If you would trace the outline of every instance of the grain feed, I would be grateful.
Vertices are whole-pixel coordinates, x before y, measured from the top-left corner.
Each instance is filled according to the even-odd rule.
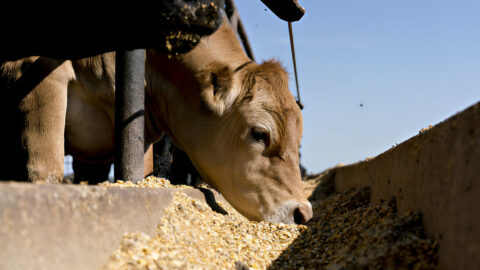
[[[218,202],[226,211],[226,215],[212,211],[207,204],[191,198],[179,191],[175,194],[172,202],[160,220],[156,235],[150,236],[138,231],[125,234],[118,249],[114,251],[109,262],[103,269],[331,269],[437,269],[437,242],[424,237],[420,212],[411,212],[403,217],[397,217],[394,201],[373,204],[369,202],[369,189],[355,189],[332,195],[332,183],[328,181],[321,181],[317,178],[306,182],[306,188],[314,207],[314,218],[306,225],[281,225],[264,222],[249,221],[233,209],[230,205]],[[165,179],[148,178],[144,183],[140,182],[138,186],[145,187],[159,186],[173,188]],[[137,186],[133,184],[119,183],[113,185]],[[322,175],[324,180],[329,178]]]

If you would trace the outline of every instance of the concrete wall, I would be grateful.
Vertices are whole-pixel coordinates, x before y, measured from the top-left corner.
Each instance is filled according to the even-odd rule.
[[[410,210],[420,210],[423,215],[423,219],[427,234],[435,239],[439,239],[439,259],[440,269],[480,269],[480,103],[477,104],[389,150],[375,158],[362,162],[334,169],[335,185],[336,190],[341,191],[354,187],[371,186],[372,201],[387,200],[395,196],[400,214]]]
[[[154,235],[157,226],[164,209],[169,205],[173,197],[173,192],[181,191],[192,197],[206,201],[212,194],[193,189],[141,188],[132,188],[88,186],[52,184],[40,185],[25,183],[0,183],[0,269],[10,270],[19,269],[98,269],[109,260],[109,256],[119,245],[124,233],[129,232],[142,232]],[[215,194],[217,200],[224,200],[219,193]]]
[[[419,209],[423,215],[426,231],[429,236],[439,240],[440,269],[479,269],[480,265],[480,107],[479,103],[437,125],[431,129],[408,140],[371,160],[333,169],[336,190],[341,191],[352,187],[371,186],[373,201],[396,197],[399,213]],[[117,248],[124,233],[139,231],[153,234],[164,209],[171,202],[174,189],[136,189],[134,193],[130,188],[66,185],[36,185],[25,183],[0,183],[0,269],[96,269],[107,262],[112,251]],[[206,200],[204,193],[193,189],[182,189],[192,197]]]

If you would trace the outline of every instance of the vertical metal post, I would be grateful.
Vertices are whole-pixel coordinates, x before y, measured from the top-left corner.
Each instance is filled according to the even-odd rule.
[[[145,96],[144,89],[145,65],[145,51],[141,49],[134,50],[116,51],[116,74],[115,78],[116,82],[115,101],[115,157],[114,176],[116,180],[131,181],[135,183],[143,178],[144,162],[143,158],[144,150],[144,100]]]
[[[298,75],[296,65],[295,51],[294,47],[293,34],[292,28],[292,24],[289,20],[288,25],[289,33],[291,49],[292,56],[294,68],[295,80],[297,92],[297,103],[301,110],[302,109],[304,108],[304,106],[301,101],[300,94],[299,86],[298,81]]]

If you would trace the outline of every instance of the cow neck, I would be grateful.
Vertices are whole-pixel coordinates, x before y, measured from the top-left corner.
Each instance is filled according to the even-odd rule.
[[[147,113],[145,121],[145,138],[146,142],[153,142],[157,140],[162,136],[164,132],[168,133],[174,139],[174,135],[169,128],[172,123],[176,121],[174,118],[176,115],[171,113],[171,109],[179,109],[172,107],[177,106],[168,101],[175,100],[175,95],[178,95],[180,91],[189,91],[198,87],[195,78],[192,74],[192,71],[187,68],[179,61],[175,58],[171,58],[164,54],[156,52],[152,50],[147,50],[146,80],[146,100],[145,104]],[[178,87],[180,85],[183,87]]]
[[[166,113],[166,102],[162,102],[165,98],[162,91],[159,90],[157,85],[161,85],[161,76],[158,76],[157,68],[154,61],[152,61],[152,53],[147,50],[146,55],[146,62],[147,62],[145,74],[145,80],[146,84],[145,93],[145,109],[146,113],[145,118],[145,143],[146,145],[154,142],[161,138],[167,125],[164,123],[163,117]]]

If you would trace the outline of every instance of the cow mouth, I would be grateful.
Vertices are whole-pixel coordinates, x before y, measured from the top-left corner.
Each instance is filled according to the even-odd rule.
[[[274,223],[293,224],[305,224],[312,218],[313,214],[312,207],[310,202],[299,203],[298,201],[294,200],[288,200],[279,206],[271,213],[265,215],[264,220]]]

